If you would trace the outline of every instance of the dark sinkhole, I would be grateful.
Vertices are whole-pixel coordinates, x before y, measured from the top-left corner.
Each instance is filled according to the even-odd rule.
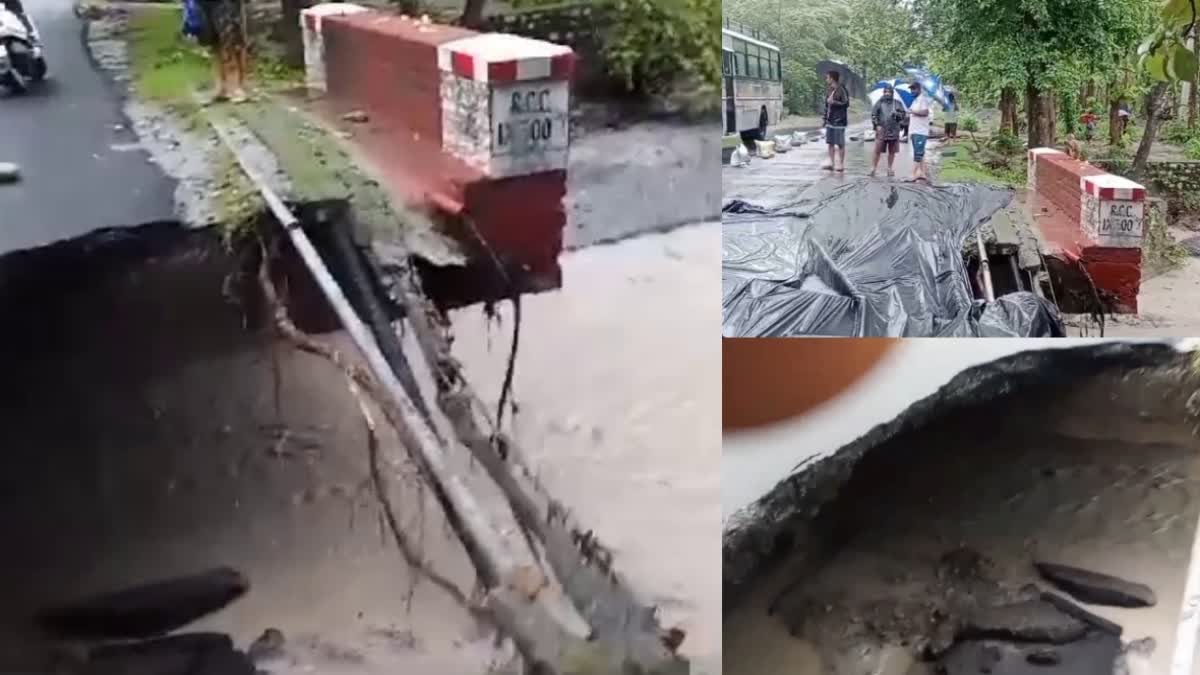
[[[38,611],[92,594],[229,565],[248,580],[249,591],[220,616],[200,624],[229,633],[242,648],[270,626],[349,641],[391,629],[409,593],[407,570],[392,541],[382,534],[377,503],[369,497],[365,434],[359,409],[341,374],[328,363],[275,342],[264,320],[253,276],[258,246],[228,247],[214,230],[189,230],[170,222],[112,230],[0,258],[0,367],[5,385],[0,393],[0,447],[6,455],[0,494],[0,672],[38,668],[54,645],[31,622]],[[400,349],[389,322],[399,314],[335,217],[322,224],[317,212],[337,214],[338,203],[296,205],[306,229],[361,317],[394,342],[381,345],[390,359]],[[274,269],[297,324],[349,354],[355,350],[297,256],[285,247]],[[457,542],[440,535],[441,515],[431,508],[417,509],[424,495],[392,497],[427,520],[426,554],[465,588],[474,577]],[[417,587],[414,603],[441,635],[461,635],[468,620],[428,585]],[[339,647],[320,654],[366,653],[376,647]]]

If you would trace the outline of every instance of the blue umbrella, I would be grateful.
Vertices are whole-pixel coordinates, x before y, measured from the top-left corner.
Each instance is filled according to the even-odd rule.
[[[924,93],[943,107],[949,106],[946,88],[942,85],[941,78],[922,67],[908,67],[904,69],[911,77],[913,81],[920,83]]]
[[[881,80],[873,85],[867,94],[868,99],[873,107],[882,97],[885,86],[891,86],[894,90],[895,96],[907,110],[916,99],[908,89],[908,83],[903,80],[896,79],[894,80]]]

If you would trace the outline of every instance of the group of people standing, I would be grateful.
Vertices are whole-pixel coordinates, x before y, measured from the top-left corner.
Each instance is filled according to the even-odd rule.
[[[888,176],[894,176],[894,164],[904,132],[913,151],[913,180],[928,181],[925,159],[926,144],[931,131],[933,101],[922,89],[920,82],[913,82],[908,87],[914,98],[912,105],[907,107],[897,98],[893,87],[888,86],[883,89],[881,97],[872,110],[871,118],[876,137],[870,176],[876,176],[881,156],[887,155]],[[845,172],[846,133],[850,97],[838,71],[830,71],[826,74],[827,88],[823,121],[829,155],[829,170],[839,173]],[[947,109],[946,131],[949,136],[956,132],[957,122],[956,116],[951,122],[950,112],[956,107],[952,103]]]

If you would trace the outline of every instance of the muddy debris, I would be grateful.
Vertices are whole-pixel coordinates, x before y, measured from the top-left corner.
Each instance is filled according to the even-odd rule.
[[[244,576],[232,568],[221,567],[196,574],[143,584],[118,591],[94,596],[73,604],[44,611],[37,617],[39,625],[50,635],[67,640],[97,640],[140,639],[160,636],[222,609],[245,594],[250,586]]]
[[[971,613],[959,637],[970,639],[996,639],[1021,642],[1038,642],[1061,644],[1077,640],[1088,632],[1087,624],[1059,610],[1052,604],[1039,599],[1005,605],[981,608]]]
[[[947,675],[976,675],[980,673],[991,675],[1108,675],[1113,673],[1121,648],[1120,640],[1109,634],[1093,630],[1082,639],[1062,645],[1026,644],[969,640],[959,642],[935,665],[935,672]]]
[[[284,634],[276,628],[268,628],[247,648],[247,656],[256,664],[282,657],[285,644]]]
[[[970,581],[987,579],[994,565],[990,559],[972,548],[965,546],[960,546],[944,554],[939,561],[938,578],[943,581],[949,580]]]
[[[1051,592],[1042,592],[1040,596],[1042,600],[1051,604],[1060,611],[1088,624],[1094,628],[1118,637],[1122,636],[1123,628],[1118,624],[1095,614],[1077,605],[1068,599]]]
[[[355,123],[365,123],[369,121],[369,117],[368,114],[361,110],[355,110],[346,113],[341,117],[345,121]]]
[[[1092,571],[1060,564],[1035,561],[1034,566],[1042,577],[1080,602],[1092,604],[1130,608],[1153,607],[1157,602],[1155,592],[1147,585]]]
[[[1041,666],[1053,666],[1061,663],[1061,656],[1056,650],[1049,648],[1039,648],[1026,654],[1026,659],[1028,663]]]
[[[1154,637],[1147,637],[1136,640],[1134,640],[1126,644],[1124,650],[1125,653],[1147,656],[1153,654],[1157,647],[1157,643]]]
[[[230,637],[222,633],[190,633],[143,641],[105,645],[92,649],[84,659],[60,664],[60,672],[76,675],[106,675],[119,673],[125,675],[255,675],[255,666],[244,653],[235,648]]]

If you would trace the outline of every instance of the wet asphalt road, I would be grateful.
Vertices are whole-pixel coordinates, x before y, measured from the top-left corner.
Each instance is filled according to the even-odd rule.
[[[40,246],[107,227],[131,226],[173,219],[173,182],[162,173],[136,145],[136,139],[121,112],[118,90],[94,67],[82,38],[83,24],[73,13],[72,0],[36,0],[24,3],[38,25],[46,49],[51,79],[23,97],[0,92],[0,160],[20,164],[23,178],[18,184],[0,185],[0,253]]]
[[[748,167],[732,167],[727,164],[722,168],[723,202],[739,199],[768,208],[793,201],[808,187],[821,180],[843,180],[861,178],[871,170],[874,142],[847,141],[844,173],[836,174],[821,167],[828,162],[828,148],[823,139],[813,137],[808,143],[766,160],[754,157]],[[881,157],[877,179],[904,182],[912,181],[911,144],[901,143],[894,165],[895,177],[887,178],[887,156]],[[941,142],[932,139],[928,144],[926,154],[930,175],[937,179],[936,163]],[[870,128],[868,123],[851,126],[847,136],[857,136]]]

